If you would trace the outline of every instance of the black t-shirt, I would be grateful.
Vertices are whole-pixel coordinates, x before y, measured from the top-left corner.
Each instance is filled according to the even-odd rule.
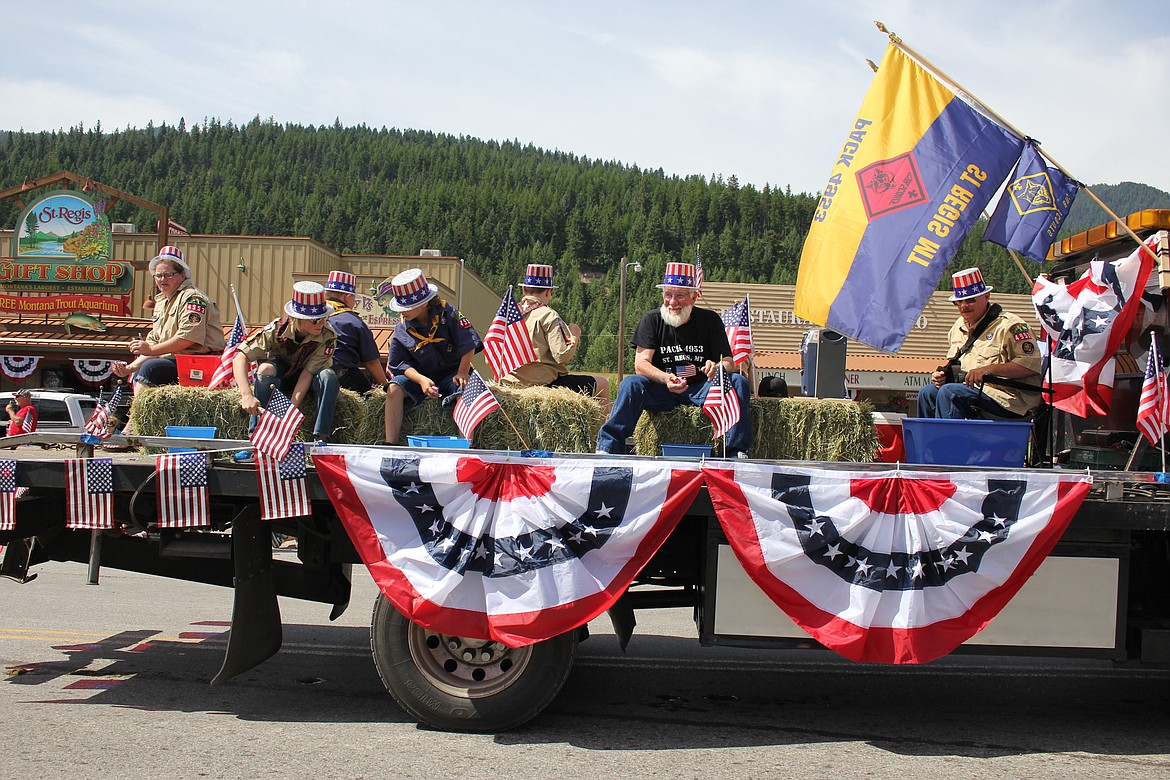
[[[718,361],[724,357],[730,356],[731,352],[722,320],[715,312],[695,307],[688,322],[677,328],[668,325],[663,321],[660,310],[653,310],[642,317],[634,333],[632,344],[633,348],[650,348],[656,351],[651,363],[659,369],[687,378],[690,383],[706,381],[706,377],[701,370],[707,360]]]

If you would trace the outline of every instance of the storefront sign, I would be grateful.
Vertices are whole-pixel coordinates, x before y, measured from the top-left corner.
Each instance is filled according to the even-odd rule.
[[[845,384],[847,389],[852,391],[863,390],[882,390],[900,392],[915,392],[929,381],[930,377],[928,373],[882,372],[878,371],[845,371]],[[797,369],[788,370],[780,369],[757,369],[755,373],[757,380],[766,376],[780,376],[788,383],[789,387],[800,390],[801,371]]]
[[[95,315],[124,316],[131,316],[130,296],[126,295],[113,296],[81,295],[69,295],[34,297],[0,294],[0,311],[28,315],[66,315],[77,312],[82,312]]]
[[[400,316],[374,298],[357,292],[354,310],[370,328],[394,328],[399,321]]]

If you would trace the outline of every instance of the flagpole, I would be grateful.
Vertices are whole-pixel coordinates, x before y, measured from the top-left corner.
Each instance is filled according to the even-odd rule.
[[[888,35],[890,42],[930,71],[954,91],[961,93],[973,102],[985,113],[1007,130],[1023,140],[1032,138],[1021,131],[968,90],[907,44],[880,21],[874,21],[880,31]],[[1039,153],[1066,176],[1076,182],[1110,217],[1118,225],[1157,262],[1158,258],[1145,244],[1143,240],[1088,187],[1073,176],[1036,142],[1035,147]]]

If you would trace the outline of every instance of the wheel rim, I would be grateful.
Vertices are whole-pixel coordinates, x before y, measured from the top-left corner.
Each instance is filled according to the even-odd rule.
[[[437,688],[451,695],[466,698],[480,698],[493,695],[507,688],[522,676],[532,657],[532,645],[511,649],[497,642],[438,634],[412,624],[408,644],[416,668]]]

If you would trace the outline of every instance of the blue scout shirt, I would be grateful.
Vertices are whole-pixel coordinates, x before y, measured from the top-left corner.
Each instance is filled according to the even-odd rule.
[[[471,351],[480,352],[483,348],[481,339],[468,319],[462,315],[451,305],[436,298],[431,301],[421,322],[404,320],[395,327],[388,350],[388,367],[393,376],[404,375],[408,367],[412,367],[435,382],[452,375],[457,371],[462,356]]]
[[[333,358],[333,368],[338,369],[351,369],[356,368],[380,357],[374,338],[369,328],[356,312],[335,302],[335,313],[328,319],[328,324],[337,336],[337,343]]]

